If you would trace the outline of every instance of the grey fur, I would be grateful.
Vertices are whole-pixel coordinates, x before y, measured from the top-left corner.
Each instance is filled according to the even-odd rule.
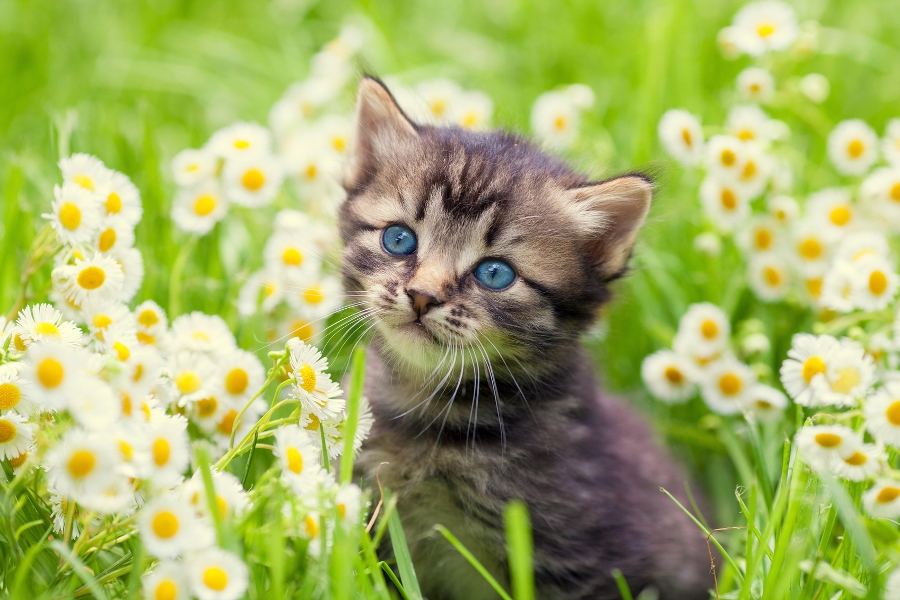
[[[524,499],[531,514],[535,545],[535,573],[539,599],[600,599],[620,597],[610,572],[619,568],[635,593],[651,585],[667,600],[705,598],[712,585],[705,539],[693,523],[658,489],[663,486],[684,502],[684,476],[637,414],[601,391],[578,337],[609,296],[608,283],[623,273],[634,239],[650,205],[650,182],[636,175],[594,184],[517,137],[502,133],[475,134],[457,129],[421,127],[407,120],[381,83],[368,78],[361,83],[358,109],[359,147],[347,184],[349,196],[340,212],[345,286],[372,309],[375,336],[367,359],[366,390],[376,421],[357,463],[357,475],[374,488],[376,475],[395,494],[423,591],[430,600],[480,600],[498,596],[432,527],[445,524],[503,583],[508,580],[502,522],[503,506],[512,499]],[[519,277],[507,291],[487,290],[473,278],[472,269],[483,257],[502,257],[515,267]],[[412,227],[419,238],[419,250],[410,257],[389,256],[379,245],[381,230],[396,222]],[[435,302],[418,324],[407,291],[424,290]]]

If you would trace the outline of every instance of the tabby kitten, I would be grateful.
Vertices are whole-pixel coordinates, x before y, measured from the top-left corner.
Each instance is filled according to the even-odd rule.
[[[431,600],[478,600],[498,597],[483,579],[432,527],[445,524],[501,582],[508,579],[501,513],[507,501],[524,499],[532,518],[536,583],[539,599],[620,599],[611,571],[620,569],[634,592],[654,586],[665,599],[704,598],[712,584],[704,537],[674,503],[658,490],[662,485],[684,502],[684,476],[637,415],[599,390],[591,362],[578,339],[609,296],[609,283],[622,275],[651,200],[652,183],[636,174],[594,183],[513,134],[418,125],[407,118],[382,83],[369,77],[360,83],[357,111],[357,148],[345,186],[349,195],[340,210],[344,284],[371,318],[376,334],[368,354],[365,390],[375,413],[375,425],[357,463],[357,476],[374,488],[376,475],[395,495],[424,595]]]

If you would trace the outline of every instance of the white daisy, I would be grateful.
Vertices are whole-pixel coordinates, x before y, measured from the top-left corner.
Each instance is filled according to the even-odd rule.
[[[730,135],[715,135],[710,138],[706,148],[706,163],[711,172],[719,178],[724,177],[732,181],[736,181],[740,178],[744,163],[747,146],[737,137]]]
[[[829,269],[832,244],[834,235],[818,221],[810,218],[805,218],[796,224],[792,232],[791,256],[795,265],[802,275],[808,277],[823,275]]]
[[[311,321],[302,317],[288,316],[288,318],[278,324],[276,335],[277,339],[292,338],[296,338],[306,343],[312,343],[313,340],[317,339],[322,330],[322,326],[321,322]]]
[[[58,267],[53,271],[55,275],[57,271],[64,285],[63,291],[66,297],[78,306],[82,306],[87,302],[101,302],[113,300],[122,300],[122,293],[125,276],[121,265],[115,260],[107,255],[96,253],[89,259],[75,258],[75,264]]]
[[[265,155],[271,153],[272,149],[271,134],[268,129],[257,124],[239,122],[219,130],[212,135],[206,147],[217,156],[227,159],[227,162],[244,157],[260,154]]]
[[[362,503],[362,490],[356,485],[351,483],[340,486],[335,496],[334,503],[335,509],[337,513],[339,521],[347,525],[351,526],[359,523],[361,515]]]
[[[900,514],[900,483],[890,480],[879,480],[863,494],[862,502],[867,513],[874,518],[881,518],[896,519]]]
[[[202,182],[194,187],[179,189],[173,202],[171,217],[177,226],[182,230],[201,235],[208,233],[228,212],[228,203],[222,193],[219,185],[215,180]]]
[[[159,353],[152,347],[140,345],[131,347],[129,356],[121,366],[120,376],[115,382],[118,387],[134,397],[140,398],[150,394],[160,378],[160,372],[163,362]]]
[[[142,586],[145,598],[156,600],[189,600],[191,594],[187,580],[187,573],[182,563],[171,561],[161,561],[150,571],[144,574],[142,578]]]
[[[237,349],[224,356],[218,361],[216,374],[218,378],[214,386],[214,394],[231,405],[242,407],[259,389],[266,377],[266,373],[262,364],[254,354],[240,349]]]
[[[475,90],[461,92],[452,112],[456,124],[466,129],[478,130],[490,128],[492,114],[494,109],[493,102],[489,96],[483,92]]]
[[[708,406],[715,412],[725,415],[736,414],[744,409],[750,397],[749,393],[756,382],[756,375],[749,367],[732,358],[725,358],[711,365],[701,385],[701,395]]]
[[[860,189],[860,193],[864,203],[876,216],[887,220],[895,232],[900,226],[900,166],[877,168],[863,182]]]
[[[329,365],[317,348],[298,341],[289,344],[291,366],[295,383],[291,387],[293,397],[300,399],[304,408],[315,414],[320,420],[327,421],[333,419],[344,409],[345,401],[340,397],[342,393],[339,386],[331,380],[330,376],[325,371]]]
[[[28,423],[26,417],[12,411],[0,414],[0,460],[16,458],[26,452],[33,444],[36,427]]]
[[[321,479],[321,465],[320,460],[321,452],[318,447],[313,445],[310,433],[298,426],[285,426],[277,429],[275,443],[275,456],[279,461],[284,479],[298,494],[305,494],[316,490]]]
[[[780,391],[768,385],[757,383],[751,387],[748,392],[745,404],[747,409],[760,421],[765,422],[776,422],[782,418],[783,412],[788,404],[787,397]]]
[[[737,58],[742,54],[742,50],[738,46],[738,38],[741,34],[734,26],[728,26],[723,28],[717,33],[716,42],[717,46],[723,57],[729,60],[733,60]]]
[[[68,430],[60,442],[51,450],[46,459],[48,483],[65,496],[77,498],[83,495],[95,492],[108,486],[116,476],[119,455],[113,441],[109,438],[75,428]]]
[[[237,477],[228,472],[212,470],[211,473],[218,511],[220,518],[226,519],[241,515],[250,505],[248,496]],[[209,507],[206,495],[206,488],[201,474],[198,470],[182,487],[180,493],[182,497],[201,515],[209,515]]]
[[[14,362],[0,365],[0,414],[10,410],[25,416],[30,416],[38,410],[38,406],[32,401],[32,396],[35,392],[33,384],[27,380],[21,378],[19,374],[22,364]]]
[[[733,231],[741,225],[750,213],[750,195],[745,186],[720,177],[712,176],[707,176],[700,185],[700,195],[701,203],[707,216],[711,219],[720,230],[727,232]]]
[[[736,239],[741,248],[750,253],[762,253],[774,251],[779,245],[781,234],[778,221],[770,216],[755,216],[750,218],[737,234]]]
[[[192,187],[216,176],[217,163],[216,156],[208,149],[187,149],[180,152],[173,158],[171,165],[174,180],[179,187]]]
[[[116,328],[121,332],[133,334],[137,331],[134,316],[125,304],[115,301],[91,302],[83,304],[82,309],[86,323],[92,336],[99,342],[104,342],[104,335],[111,327]]]
[[[106,217],[99,223],[98,228],[93,241],[93,248],[100,252],[105,253],[117,248],[125,248],[132,247],[135,240],[133,226],[120,216],[115,216],[111,217]]]
[[[678,330],[673,343],[673,348],[677,353],[687,356],[709,358],[720,354],[726,349],[730,335],[730,324],[727,317],[719,307],[710,303],[698,303],[690,306],[679,322]]]
[[[819,300],[822,306],[838,312],[846,313],[854,310],[853,292],[855,283],[858,279],[853,264],[848,261],[836,261],[822,279],[821,288],[821,296]]]
[[[777,220],[782,225],[788,225],[794,222],[800,214],[800,210],[799,205],[795,199],[789,196],[780,195],[770,197],[767,201],[767,212]]]
[[[63,315],[50,304],[38,304],[27,306],[18,312],[14,333],[17,337],[14,344],[27,347],[34,342],[45,341],[56,341],[72,347],[79,347],[81,343],[82,332],[73,322],[63,320]]]
[[[664,349],[647,356],[642,362],[641,371],[642,379],[653,396],[667,403],[680,403],[689,400],[696,392],[696,386],[689,376],[692,367],[690,361],[678,354],[669,350]]]
[[[866,428],[878,441],[895,446],[900,446],[900,380],[890,380],[863,403],[863,410],[866,417]]]
[[[552,91],[543,94],[536,99],[531,112],[531,126],[536,138],[549,147],[557,149],[563,149],[572,145],[576,139],[580,129],[580,113],[568,95],[562,92]]]
[[[420,105],[424,110],[424,121],[435,124],[448,124],[452,121],[456,107],[460,100],[463,91],[457,83],[446,79],[436,79],[419,83],[415,89],[415,93],[418,97]]]
[[[138,249],[132,247],[130,248],[118,247],[111,250],[108,254],[121,268],[124,277],[121,291],[118,297],[124,302],[130,302],[140,288],[143,282],[144,272],[144,266],[142,254]]]
[[[157,303],[152,300],[147,300],[138,305],[135,309],[134,313],[138,326],[145,331],[152,332],[158,329],[165,330],[168,325],[167,317],[165,312]]]
[[[887,239],[879,233],[874,231],[861,231],[863,232],[852,233],[846,236],[839,245],[834,257],[835,261],[839,261],[854,262],[866,256],[873,256],[887,258],[890,252],[890,248]]]
[[[755,142],[746,142],[744,155],[737,181],[742,185],[748,197],[752,199],[763,193],[770,179],[772,168],[772,160],[764,153],[760,144]]]
[[[882,256],[868,254],[861,257],[853,263],[854,276],[851,295],[853,305],[863,310],[872,311],[884,309],[893,301],[900,280],[894,267]]]
[[[274,155],[256,154],[238,159],[228,160],[223,168],[222,175],[223,188],[226,196],[233,203],[242,206],[254,208],[266,205],[272,202],[280,189],[284,178],[284,173],[280,160]]]
[[[860,218],[857,207],[853,204],[848,190],[841,188],[826,188],[810,195],[806,204],[806,213],[824,229],[822,233],[833,238],[837,238],[858,227],[860,223]]]
[[[206,397],[213,391],[217,369],[215,365],[205,354],[183,350],[175,353],[169,357],[168,371],[179,405],[187,406],[192,402]]]
[[[249,575],[247,567],[236,555],[215,547],[210,547],[195,555],[191,556],[187,564],[191,589],[199,600],[236,600],[244,595],[247,588]]]
[[[326,115],[321,118],[316,124],[316,128],[324,143],[329,150],[342,157],[348,157],[353,147],[354,122],[352,116]]]
[[[256,272],[247,277],[246,281],[239,291],[237,303],[239,313],[243,316],[251,316],[261,309],[265,313],[271,313],[274,309],[285,297],[286,287],[282,280],[281,274],[273,269],[265,269]]]
[[[766,69],[758,67],[749,67],[740,72],[736,81],[738,91],[742,97],[749,101],[765,103],[772,99],[775,89],[775,82],[770,72]]]
[[[887,123],[885,133],[882,142],[882,151],[885,158],[894,167],[900,166],[900,119],[892,119]]]
[[[368,437],[374,423],[374,417],[368,397],[364,396],[360,398],[359,413],[353,447],[354,453],[358,453],[361,448],[362,444]]]
[[[323,150],[322,146],[328,142],[323,140],[317,143],[309,139],[300,132],[286,140],[282,156],[285,174],[291,176],[296,184],[299,192],[303,195],[315,198],[326,195],[335,187],[339,187],[342,170],[345,164],[342,155],[327,149]]]
[[[873,444],[864,444],[857,448],[848,448],[831,459],[831,469],[837,476],[852,481],[863,481],[876,475],[880,472],[884,454],[882,450]]]
[[[86,376],[81,385],[68,396],[67,410],[77,423],[87,430],[98,432],[108,429],[121,417],[121,404],[107,384],[96,377]]]
[[[846,339],[840,341],[837,351],[829,353],[825,370],[821,376],[812,377],[810,387],[818,405],[851,406],[867,395],[875,379],[875,367],[872,359],[858,343]]]
[[[673,158],[686,165],[697,165],[702,159],[705,152],[705,143],[700,120],[686,110],[678,109],[671,109],[664,114],[659,122],[658,131],[659,138],[665,149]]]
[[[765,301],[770,302],[778,301],[784,298],[788,292],[791,279],[789,266],[780,253],[774,252],[758,253],[751,256],[748,266],[749,284],[756,296]]]
[[[818,425],[814,426],[803,426],[796,433],[794,441],[804,459],[809,466],[818,471],[828,470],[835,459],[839,460],[841,456],[849,456],[855,451],[862,448],[862,441],[859,435],[849,428],[842,425]]]
[[[160,558],[175,558],[211,546],[214,542],[214,534],[209,524],[197,517],[192,507],[172,492],[160,495],[147,502],[141,509],[137,517],[137,525],[144,545],[149,553]]]
[[[187,421],[179,415],[161,415],[152,419],[145,439],[148,460],[144,471],[156,485],[167,486],[175,485],[180,482],[190,460],[189,443],[187,432]]]
[[[840,350],[840,342],[831,336],[816,336],[809,334],[801,333],[793,336],[791,348],[788,352],[788,358],[783,362],[780,370],[781,380],[784,388],[795,402],[803,406],[819,406],[823,405],[815,395],[811,385],[814,379],[825,374],[833,356]]]
[[[61,410],[65,408],[68,396],[80,386],[85,375],[82,370],[83,356],[77,349],[71,348],[57,342],[47,342],[33,345],[28,350],[20,372],[20,378],[30,384],[30,396],[33,402],[39,406],[51,410]]]
[[[71,182],[90,192],[96,192],[110,175],[110,170],[96,157],[82,153],[77,153],[65,158],[61,159],[58,164],[65,182]]]
[[[125,515],[133,513],[137,508],[140,497],[136,496],[133,483],[127,477],[119,477],[97,490],[90,491],[80,498],[80,502],[84,507],[92,512],[102,515],[120,514]]]
[[[748,105],[738,105],[731,108],[726,119],[725,126],[726,132],[744,142],[754,141],[764,143],[774,139],[774,133],[769,116],[755,104]]]
[[[234,337],[224,320],[217,315],[207,315],[198,311],[177,317],[172,323],[171,329],[175,339],[174,342],[177,348],[214,355],[228,353],[237,348]]]
[[[208,433],[215,432],[227,413],[234,411],[234,416],[236,417],[237,412],[241,407],[220,399],[216,393],[209,393],[209,394],[193,402],[191,408],[189,415],[190,419],[204,431]]]
[[[98,189],[98,193],[102,201],[106,216],[111,217],[119,217],[133,228],[140,220],[142,216],[142,207],[139,192],[137,188],[126,175],[115,171],[110,171],[110,176],[105,185]]]
[[[273,234],[268,240],[264,249],[264,257],[267,268],[282,272],[291,284],[306,282],[317,274],[321,266],[321,260],[314,247],[303,241],[307,238],[299,238],[289,234]]]
[[[840,122],[830,133],[827,141],[828,153],[831,160],[838,172],[848,175],[859,175],[865,173],[878,158],[878,139],[876,134],[868,124],[857,118]]]
[[[800,92],[811,101],[817,104],[824,102],[828,97],[830,93],[830,82],[824,75],[816,73],[811,73],[801,78],[799,85]]]
[[[94,235],[101,221],[101,207],[94,194],[77,184],[73,183],[65,183],[62,187],[54,186],[54,193],[55,199],[52,203],[51,207],[52,213],[41,215],[45,218],[50,219],[51,224],[60,239],[67,244],[89,243]]]
[[[325,275],[309,282],[286,294],[287,301],[298,313],[312,320],[324,319],[339,310],[343,303],[343,287],[340,280],[335,277]]]
[[[736,31],[735,43],[741,51],[754,56],[758,56],[770,51],[784,51],[792,45],[799,35],[799,28],[794,10],[786,3],[776,0],[761,0],[743,6],[736,14],[731,25]]]

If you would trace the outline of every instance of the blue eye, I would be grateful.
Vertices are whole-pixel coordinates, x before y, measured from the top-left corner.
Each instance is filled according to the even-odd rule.
[[[474,274],[477,279],[488,288],[495,290],[499,290],[507,287],[514,281],[516,274],[512,267],[504,261],[493,259],[488,259],[479,264],[476,268]]]
[[[385,229],[382,238],[382,243],[385,250],[392,255],[409,255],[416,251],[417,245],[416,237],[413,231],[407,227],[402,225],[393,225]]]

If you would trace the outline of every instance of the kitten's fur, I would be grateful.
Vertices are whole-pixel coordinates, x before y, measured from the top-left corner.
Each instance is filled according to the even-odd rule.
[[[431,600],[479,600],[498,596],[432,526],[445,524],[501,582],[508,582],[502,516],[506,502],[522,498],[529,508],[534,534],[535,579],[541,599],[591,599],[620,598],[610,572],[619,568],[635,593],[652,585],[667,599],[705,598],[712,585],[704,537],[675,504],[658,490],[663,486],[684,502],[684,476],[637,415],[599,390],[590,361],[578,339],[609,295],[608,284],[624,272],[634,240],[650,206],[652,183],[638,174],[595,184],[513,134],[421,126],[407,119],[381,82],[366,77],[359,87],[357,151],[346,184],[349,195],[340,212],[345,286],[370,309],[376,335],[368,354],[365,390],[375,413],[375,425],[357,463],[357,474],[372,488],[378,471],[381,483],[395,494],[423,593]],[[486,257],[502,258],[514,267],[518,278],[507,290],[495,291],[482,286],[471,272]],[[391,224],[405,224],[417,234],[418,250],[407,257],[390,256],[381,246],[382,231]],[[411,293],[432,298],[419,324]]]

